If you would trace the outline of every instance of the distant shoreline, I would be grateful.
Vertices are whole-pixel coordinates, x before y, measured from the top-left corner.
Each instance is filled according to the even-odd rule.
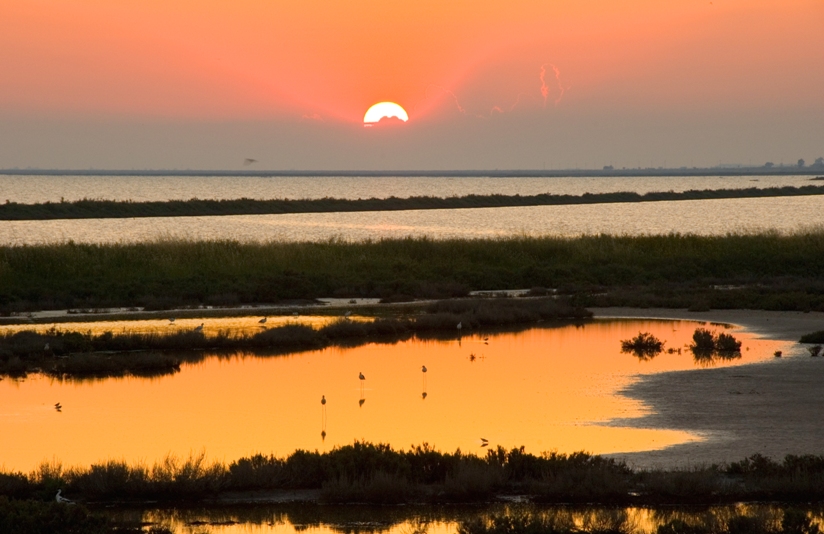
[[[794,166],[762,167],[675,168],[591,169],[564,169],[556,170],[536,169],[438,170],[253,170],[249,169],[227,170],[183,170],[161,169],[137,170],[113,169],[0,169],[0,175],[40,176],[146,176],[219,177],[479,177],[506,178],[550,177],[629,177],[652,176],[658,177],[727,176],[816,176],[824,179],[824,167],[801,167]]]
[[[469,195],[457,197],[441,197],[423,196],[403,198],[396,197],[360,199],[324,198],[316,199],[273,199],[263,200],[246,198],[225,200],[201,199],[135,202],[95,199],[27,204],[8,202],[0,205],[0,220],[114,219],[120,218],[174,217],[249,215],[269,215],[307,213],[361,212],[546,206],[725,199],[824,195],[824,185],[807,185],[800,187],[791,186],[763,188],[699,190],[638,193],[632,192],[617,192],[576,195],[539,194],[535,195]]]

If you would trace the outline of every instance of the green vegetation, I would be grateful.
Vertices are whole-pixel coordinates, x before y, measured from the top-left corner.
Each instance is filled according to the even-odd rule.
[[[593,503],[631,505],[735,503],[741,501],[821,502],[824,498],[824,456],[787,456],[782,463],[757,455],[730,465],[671,471],[634,471],[621,462],[584,453],[532,455],[519,448],[508,450],[498,447],[481,456],[460,452],[442,453],[425,444],[404,451],[382,444],[356,442],[324,453],[298,450],[285,458],[261,455],[242,458],[228,465],[208,462],[202,454],[183,460],[171,457],[151,466],[112,460],[85,468],[65,468],[55,463],[44,464],[30,474],[0,473],[0,495],[13,499],[51,500],[59,487],[71,498],[90,503],[159,501],[168,502],[193,502],[212,498],[226,492],[290,491],[300,489],[317,490],[318,499],[325,502],[368,502],[378,504],[413,502],[486,502],[500,495],[530,495],[534,503]]]
[[[572,306],[561,300],[544,298],[523,300],[499,299],[463,299],[435,302],[425,307],[422,313],[412,317],[376,319],[368,322],[350,321],[344,318],[317,329],[302,324],[291,324],[265,329],[253,334],[222,331],[211,337],[198,330],[177,330],[153,333],[107,332],[100,334],[64,331],[53,328],[41,333],[30,330],[0,333],[0,375],[23,376],[34,371],[61,378],[164,375],[178,372],[182,362],[200,361],[205,357],[204,350],[223,351],[253,350],[263,354],[282,354],[322,348],[332,345],[353,345],[381,340],[390,342],[408,338],[413,335],[420,337],[449,335],[458,335],[456,325],[461,322],[463,333],[475,329],[533,324],[544,321],[564,321],[589,319],[592,314],[585,309]]]
[[[643,194],[632,192],[621,192],[575,195],[540,194],[536,195],[470,195],[459,197],[430,197],[350,199],[325,198],[319,199],[282,199],[258,200],[245,198],[230,200],[205,200],[201,199],[139,202],[86,199],[70,202],[27,204],[8,202],[0,205],[0,220],[26,220],[198,216],[302,213],[447,209],[613,203],[766,197],[824,195],[824,186],[809,185],[800,187],[789,187],[704,190],[693,190],[682,192],[651,192]]]
[[[640,359],[646,360],[651,359],[658,355],[663,349],[664,343],[650,333],[643,332],[631,339],[621,341],[621,350],[625,353],[631,353]]]
[[[72,243],[0,247],[0,315],[32,310],[142,306],[155,310],[186,306],[268,303],[325,297],[377,297],[393,300],[459,297],[471,290],[486,290],[543,287],[571,297],[580,306],[688,307],[699,301],[714,309],[824,310],[824,230],[810,230],[787,235],[774,232],[720,236],[670,235],[651,236],[517,237],[498,239],[463,240],[399,239],[358,242],[329,241],[318,243],[242,243],[230,241],[168,241],[128,244],[89,245]]]

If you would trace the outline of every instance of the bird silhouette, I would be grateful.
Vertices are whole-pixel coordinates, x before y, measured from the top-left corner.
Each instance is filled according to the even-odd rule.
[[[267,317],[265,317],[261,319],[258,322],[261,324],[265,324],[267,321]]]
[[[54,404],[54,407],[57,412],[61,412],[62,410],[62,406],[60,402],[58,402]]]
[[[366,399],[365,398],[361,398],[359,401],[359,407],[362,407],[365,402]]]
[[[76,503],[75,502],[69,499],[62,497],[61,492],[62,494],[62,489],[59,489],[55,497],[56,502],[62,504],[70,505],[74,505]]]
[[[257,160],[252,158],[245,158],[243,164],[244,166],[248,166],[252,164],[257,163]]]
[[[321,400],[321,404],[323,405],[327,404],[326,403],[325,395],[323,395]]]
[[[175,321],[176,320],[175,317],[170,317],[169,320],[170,324],[173,324]]]
[[[359,378],[361,381],[365,380],[365,377],[363,373],[361,372],[359,372]]]
[[[423,366],[422,367],[422,372],[425,373],[427,372],[427,369],[425,365]]]
[[[428,395],[426,391],[422,392],[422,399],[426,399]]]
[[[194,330],[194,332],[202,332],[204,327],[205,323],[200,324],[202,325],[197,326]]]

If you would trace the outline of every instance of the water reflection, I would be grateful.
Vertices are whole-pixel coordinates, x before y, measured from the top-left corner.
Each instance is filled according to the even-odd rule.
[[[495,504],[477,507],[458,506],[440,507],[409,506],[405,507],[264,505],[199,509],[162,509],[108,512],[114,519],[123,523],[146,523],[166,527],[179,534],[207,531],[218,534],[254,533],[267,534],[289,534],[310,531],[317,533],[458,534],[489,534],[493,532],[525,532],[566,533],[617,532],[629,534],[726,534],[732,532],[817,533],[824,523],[824,510],[819,506],[796,507],[765,504],[744,504],[695,508],[674,507],[658,508],[623,508],[599,506],[544,506],[521,504]]]
[[[690,354],[663,354],[647,362],[620,353],[620,342],[644,330],[666,340],[669,347],[687,345],[697,323],[686,321],[594,321],[585,325],[463,335],[463,346],[455,339],[407,339],[393,344],[371,343],[357,347],[335,347],[278,357],[247,353],[231,355],[200,352],[181,364],[181,372],[150,380],[134,377],[92,381],[62,381],[32,374],[25,381],[0,380],[0,456],[7,469],[30,470],[45,459],[56,458],[68,465],[86,465],[109,458],[153,462],[173,453],[181,456],[204,449],[212,459],[229,461],[259,452],[284,456],[299,448],[325,450],[361,439],[402,448],[427,442],[442,450],[480,450],[479,435],[507,449],[524,445],[529,452],[586,450],[595,454],[655,449],[699,438],[680,431],[609,426],[611,420],[644,417],[649,407],[617,393],[642,374],[694,368]],[[724,366],[773,358],[775,349],[787,349],[789,344],[757,339],[745,333],[735,332],[747,349],[738,360],[717,362]],[[322,397],[335,428],[321,426],[326,440],[317,440],[317,403]],[[427,362],[426,389],[439,392],[421,401],[421,362]],[[365,407],[367,375],[369,379],[370,408]],[[52,406],[58,399],[65,408],[59,415]],[[360,388],[353,383],[359,372],[365,376]]]

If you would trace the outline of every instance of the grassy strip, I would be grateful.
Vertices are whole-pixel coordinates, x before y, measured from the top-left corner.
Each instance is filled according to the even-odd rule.
[[[240,459],[228,465],[208,462],[202,454],[183,460],[170,457],[152,466],[112,460],[85,468],[64,468],[57,463],[44,464],[28,475],[8,472],[0,474],[0,495],[21,499],[51,499],[60,487],[69,495],[82,501],[194,501],[212,498],[224,492],[238,492],[316,489],[324,502],[402,503],[407,502],[484,502],[502,494],[529,495],[534,503],[593,503],[631,505],[732,503],[742,501],[820,502],[824,497],[824,456],[788,456],[780,463],[758,455],[729,465],[674,471],[634,471],[621,462],[584,453],[532,455],[522,448],[489,450],[481,457],[459,451],[444,454],[425,444],[406,451],[394,449],[388,445],[357,442],[322,453],[298,450],[285,458],[257,455]]]
[[[227,200],[200,199],[138,202],[95,199],[27,204],[8,202],[0,205],[0,220],[39,220],[62,219],[200,216],[342,212],[387,211],[564,205],[719,199],[823,195],[824,186],[809,185],[763,188],[694,190],[682,192],[650,192],[642,194],[631,192],[620,192],[573,195],[540,194],[536,195],[469,195],[458,197],[429,197],[350,199],[327,198],[317,199],[282,199],[260,200],[246,198]]]
[[[0,246],[0,314],[42,309],[88,308],[141,306],[155,310],[192,305],[231,305],[329,297],[378,297],[390,300],[461,297],[471,289],[552,288],[574,297],[581,306],[663,306],[699,309],[745,308],[779,310],[824,310],[824,229],[784,234],[772,232],[718,236],[672,235],[644,236],[520,237],[472,240],[436,240],[417,238],[356,242],[331,241],[316,243],[244,243],[233,241],[166,241],[126,244],[63,244]]]
[[[523,300],[495,299],[464,299],[434,303],[426,307],[423,313],[410,318],[376,319],[370,322],[358,322],[342,319],[316,330],[307,325],[291,324],[262,330],[255,334],[223,332],[207,337],[202,331],[190,330],[150,333],[117,333],[107,332],[97,335],[89,333],[60,331],[53,328],[46,332],[24,331],[0,333],[0,375],[20,377],[32,372],[39,372],[59,378],[105,377],[131,375],[139,376],[171,374],[179,371],[181,362],[203,360],[205,349],[224,351],[253,350],[267,354],[279,354],[323,348],[332,345],[350,346],[377,340],[396,341],[415,335],[423,337],[447,333],[456,335],[459,322],[464,333],[473,329],[532,324],[549,320],[578,320],[591,318],[591,312],[555,299],[542,298]]]

